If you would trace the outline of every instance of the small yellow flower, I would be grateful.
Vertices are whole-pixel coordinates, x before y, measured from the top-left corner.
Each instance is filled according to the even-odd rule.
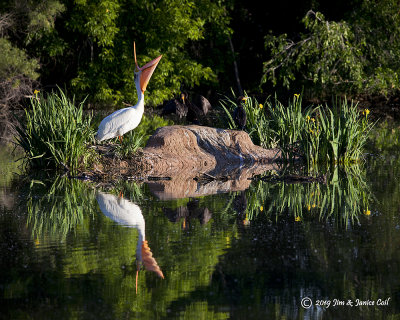
[[[311,129],[309,130],[312,135],[313,133],[315,132]]]
[[[315,118],[311,118],[311,121],[314,122],[315,122]]]
[[[109,9],[106,9],[106,13],[110,12],[109,11]]]
[[[259,104],[260,109],[264,108],[263,107],[263,105],[261,104]]]
[[[263,206],[260,206],[260,210],[262,213],[263,209]]]
[[[313,205],[312,203],[312,208],[315,208],[316,206],[315,202]]]
[[[363,213],[368,216],[371,214],[370,210],[368,210]]]
[[[295,94],[293,95],[297,98],[299,98],[300,94]]]
[[[364,109],[362,113],[363,115],[368,116],[368,115],[370,112],[370,110],[368,109]]]
[[[309,210],[310,212],[311,207],[309,204],[307,207],[308,212]]]
[[[307,115],[306,118],[307,121],[310,121],[311,117],[310,119],[310,116]]]
[[[295,221],[297,222],[301,221],[301,217],[297,216],[296,218],[295,216]]]
[[[37,95],[40,91],[35,89],[34,91],[34,95]]]

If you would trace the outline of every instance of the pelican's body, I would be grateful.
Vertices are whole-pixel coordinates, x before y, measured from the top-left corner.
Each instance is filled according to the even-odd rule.
[[[100,141],[122,136],[126,133],[136,128],[140,124],[144,111],[144,93],[143,95],[139,89],[138,91],[139,101],[135,106],[124,108],[116,111],[105,118],[100,123],[96,137],[96,139]]]
[[[100,141],[117,137],[121,138],[124,134],[136,128],[141,121],[144,111],[144,93],[148,83],[154,71],[162,56],[159,57],[151,61],[142,67],[137,66],[136,51],[134,44],[135,69],[134,74],[134,81],[138,96],[138,103],[134,106],[118,110],[113,113],[102,120],[100,124],[95,138]]]

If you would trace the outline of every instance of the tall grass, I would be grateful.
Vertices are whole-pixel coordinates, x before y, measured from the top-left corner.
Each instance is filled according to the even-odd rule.
[[[264,111],[264,105],[259,103],[256,98],[249,97],[243,105],[246,112],[247,118],[247,122],[245,130],[249,135],[254,143],[261,146],[266,147],[273,147],[277,145],[273,135],[271,134],[269,126],[269,122]],[[227,127],[230,129],[236,129],[236,125],[234,121],[232,116],[234,111],[237,106],[236,96],[234,92],[232,92],[232,99],[225,95],[219,102],[224,111],[225,111]],[[246,92],[245,94],[246,98],[247,96]]]
[[[64,167],[73,171],[83,166],[86,166],[94,153],[88,150],[87,144],[93,139],[93,131],[91,127],[91,117],[85,117],[83,113],[83,107],[84,101],[75,106],[75,100],[69,100],[60,88],[59,91],[46,94],[39,93],[30,99],[30,107],[26,108],[25,113],[25,119],[17,119],[19,124],[16,128],[17,132],[17,142],[24,150],[29,163],[32,167],[49,168],[47,167],[57,168]]]
[[[369,110],[360,111],[356,103],[348,103],[346,99],[337,99],[330,105],[323,105],[303,107],[301,94],[296,94],[289,100],[287,105],[282,104],[275,95],[274,99],[267,98],[263,105],[258,103],[257,99],[250,97],[246,102],[245,108],[248,119],[246,129],[255,144],[270,148],[278,146],[282,151],[284,159],[290,161],[299,157],[303,159],[309,168],[317,169],[320,165],[329,166],[339,163],[346,164],[353,163],[361,160],[365,143],[374,124],[369,121]],[[237,104],[234,100],[225,97],[220,103],[228,118],[228,127],[234,130],[235,126],[231,115]]]

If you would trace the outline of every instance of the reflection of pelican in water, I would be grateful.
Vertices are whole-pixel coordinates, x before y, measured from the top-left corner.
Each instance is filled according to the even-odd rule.
[[[137,266],[136,289],[137,287],[137,282],[138,272],[140,268],[140,262],[142,262],[146,270],[152,271],[162,278],[164,278],[164,276],[152,254],[147,242],[145,239],[145,222],[140,207],[130,201],[124,199],[113,195],[100,192],[98,192],[96,197],[101,211],[108,217],[119,224],[138,229],[139,234],[136,252]]]

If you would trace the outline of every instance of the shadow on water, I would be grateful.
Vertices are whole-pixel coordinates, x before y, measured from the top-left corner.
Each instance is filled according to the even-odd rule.
[[[294,184],[282,182],[271,183],[259,179],[252,182],[246,179],[246,187],[222,184],[219,190],[214,183],[190,185],[188,196],[173,197],[171,182],[152,182],[148,184],[120,181],[108,189],[91,183],[62,177],[41,179],[16,179],[9,185],[16,199],[14,206],[2,207],[0,218],[1,242],[0,283],[2,294],[0,311],[2,317],[16,319],[69,318],[100,319],[142,318],[219,319],[235,318],[292,319],[334,319],[351,317],[373,319],[399,316],[400,294],[399,268],[400,262],[398,216],[380,214],[377,199],[365,170],[353,167],[345,171],[336,169],[325,184],[318,183]],[[333,306],[335,299],[345,301],[358,299],[374,301],[376,305],[357,307]],[[301,299],[310,297],[314,303],[310,309],[301,307]],[[316,306],[317,300],[331,301],[330,308]],[[378,299],[391,299],[388,306],[376,306]]]

